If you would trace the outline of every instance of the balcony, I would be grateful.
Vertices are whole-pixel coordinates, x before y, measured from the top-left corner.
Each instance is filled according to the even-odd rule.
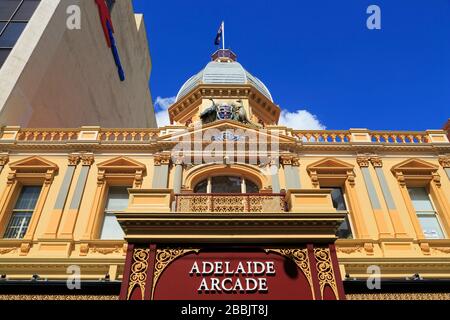
[[[221,213],[266,213],[287,212],[287,204],[285,198],[285,194],[266,194],[263,193],[259,194],[181,194],[175,195],[176,201],[176,211],[186,213],[212,212]]]

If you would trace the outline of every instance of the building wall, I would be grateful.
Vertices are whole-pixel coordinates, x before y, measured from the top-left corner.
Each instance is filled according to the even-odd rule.
[[[0,157],[4,165],[0,175],[0,219],[11,214],[8,205],[7,194],[14,177],[13,166],[35,156],[57,165],[58,169],[49,187],[49,192],[32,238],[23,240],[0,239],[0,274],[7,274],[9,279],[28,279],[35,273],[49,279],[66,279],[68,266],[77,264],[81,267],[83,279],[98,279],[108,272],[112,279],[121,279],[126,250],[125,242],[100,240],[87,228],[95,218],[102,219],[103,208],[99,194],[104,180],[106,186],[125,177],[135,188],[147,190],[154,193],[156,212],[173,210],[171,201],[156,203],[162,199],[169,199],[160,192],[167,186],[172,191],[176,183],[176,160],[170,158],[170,148],[163,142],[168,138],[164,129],[130,130],[114,130],[86,127],[76,130],[70,139],[50,135],[52,130],[29,130],[9,127],[4,129],[0,138],[0,146],[4,152]],[[416,273],[428,279],[450,278],[450,244],[449,235],[450,209],[449,142],[433,142],[431,135],[445,136],[446,132],[429,132],[427,142],[414,144],[388,142],[384,143],[368,142],[375,149],[382,147],[384,151],[375,155],[382,161],[382,171],[396,208],[394,213],[389,210],[373,164],[364,160],[367,155],[367,145],[359,147],[348,143],[327,143],[328,150],[323,152],[324,143],[310,144],[307,151],[288,154],[298,160],[292,167],[300,177],[301,189],[314,189],[319,187],[310,169],[319,162],[327,160],[338,164],[327,163],[326,179],[333,175],[333,170],[340,170],[338,176],[342,176],[341,165],[348,165],[352,170],[344,170],[354,178],[353,187],[346,181],[344,187],[348,202],[353,201],[349,210],[355,234],[355,239],[338,239],[336,243],[342,278],[348,275],[359,279],[368,277],[367,268],[372,265],[380,266],[384,278],[404,279]],[[423,238],[414,227],[417,222],[407,209],[411,204],[402,196],[401,183],[391,170],[405,161],[415,159],[421,162],[413,169],[419,177],[420,165],[430,165],[435,176],[427,183],[436,185],[441,193],[438,210],[446,235],[445,239],[433,240]],[[242,175],[251,177],[260,172],[260,166],[233,164],[229,165],[202,165],[206,169],[211,166],[217,166],[201,174],[220,174],[234,170]],[[63,211],[59,213],[55,211],[55,203],[69,167],[75,165],[69,155],[78,157]],[[193,186],[189,184],[200,167],[183,163],[182,193],[191,193]],[[84,167],[90,168],[78,211],[71,207]],[[280,162],[278,177],[281,190],[290,191],[285,174],[287,163]],[[272,178],[261,176],[262,190],[271,191]],[[378,198],[381,207],[375,209],[370,200],[369,191]],[[367,176],[373,181],[373,192],[366,189]],[[403,227],[403,231],[396,228],[393,218],[397,217]],[[139,173],[132,166],[140,166],[144,169],[141,180]],[[110,162],[109,166],[102,175],[102,167]],[[324,179],[319,171],[319,183]],[[363,169],[370,173],[364,178]],[[158,142],[152,142],[151,137],[157,138]]]
[[[111,51],[108,47],[102,29],[98,9],[95,1],[55,0],[42,0],[20,38],[0,71],[0,125],[17,125],[31,127],[78,127],[84,125],[99,125],[109,127],[156,127],[156,123],[151,95],[148,86],[151,69],[151,63],[143,15],[134,14],[131,1],[116,1],[112,13],[116,41],[126,77],[124,82],[120,81]],[[68,6],[76,4],[81,8],[81,30],[70,30],[65,26],[69,15],[66,12]]]

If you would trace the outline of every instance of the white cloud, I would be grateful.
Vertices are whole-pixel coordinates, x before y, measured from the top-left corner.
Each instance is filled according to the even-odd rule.
[[[175,102],[176,98],[177,97],[169,97],[163,98],[159,96],[155,99],[154,106],[156,113],[156,118],[158,126],[159,127],[163,127],[170,124],[170,121],[168,112],[168,108]]]
[[[290,112],[286,110],[282,110],[279,121],[279,125],[280,125],[299,130],[323,130],[327,128],[319,121],[316,115],[312,114],[306,110],[297,110],[293,112]]]

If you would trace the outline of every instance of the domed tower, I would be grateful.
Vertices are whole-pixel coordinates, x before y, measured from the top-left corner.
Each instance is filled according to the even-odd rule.
[[[218,120],[234,120],[259,126],[277,125],[280,114],[280,107],[274,104],[271,93],[261,80],[251,74],[237,61],[236,56],[231,50],[218,50],[212,56],[212,61],[208,63],[204,69],[187,80],[177,94],[176,101],[169,109],[169,113],[171,124],[189,126],[199,121],[206,123]]]

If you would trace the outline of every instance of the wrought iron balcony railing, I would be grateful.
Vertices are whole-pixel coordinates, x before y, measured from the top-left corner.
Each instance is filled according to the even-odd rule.
[[[176,194],[176,211],[185,213],[204,212],[233,213],[240,213],[244,212],[253,213],[264,213],[287,212],[287,204],[285,200],[285,194],[266,194],[262,193],[260,194]]]

